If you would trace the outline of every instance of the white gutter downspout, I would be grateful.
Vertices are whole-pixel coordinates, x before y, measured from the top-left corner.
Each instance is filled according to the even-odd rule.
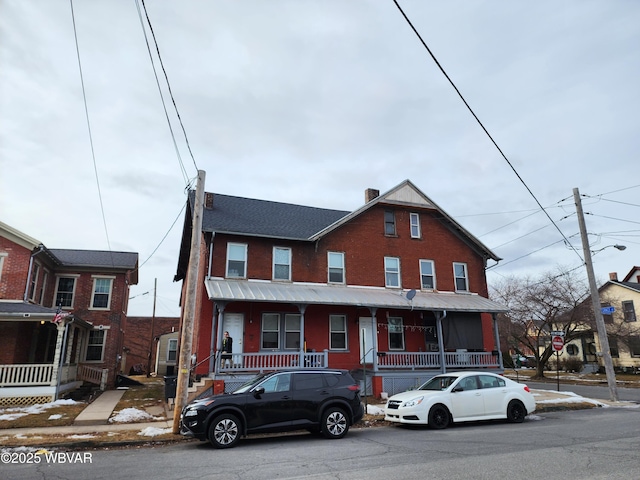
[[[209,259],[208,266],[207,277],[211,277],[212,262],[213,248],[214,241],[215,237],[215,232],[212,232],[212,235],[210,243],[209,252]]]

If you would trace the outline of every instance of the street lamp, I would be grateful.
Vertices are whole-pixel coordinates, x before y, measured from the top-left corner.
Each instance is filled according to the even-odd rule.
[[[585,259],[585,264],[590,288],[592,303],[600,345],[608,384],[612,401],[618,401],[618,394],[615,375],[606,328],[601,308],[599,293],[596,284],[592,261],[592,251],[590,250],[582,206],[578,188],[573,189],[575,204],[576,202],[577,215],[582,241]],[[620,245],[611,245],[618,250],[623,250],[627,247]]]
[[[592,256],[601,251],[602,251],[607,248],[612,247],[617,249],[618,250],[622,251],[626,249],[627,247],[624,245],[614,244],[616,245],[608,245],[600,249],[594,251],[590,251]]]

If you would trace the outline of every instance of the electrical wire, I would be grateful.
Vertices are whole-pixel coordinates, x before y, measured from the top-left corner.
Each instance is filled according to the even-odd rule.
[[[569,243],[567,238],[541,204],[537,198],[509,160],[480,120],[475,113],[459,90],[439,62],[399,4],[397,0],[392,0],[408,24],[414,32],[437,66],[449,82],[469,111],[506,162],[540,208],[563,238],[565,242]],[[583,261],[582,257],[576,248],[572,248],[581,261]]]
[[[79,45],[73,4],[73,0],[70,0],[70,6],[73,28],[80,78],[84,107],[85,115],[88,131],[89,141],[95,176],[100,207],[108,249],[110,256],[112,267],[115,264],[110,243],[109,235],[100,184],[93,139],[87,101],[81,58],[79,50]]]
[[[144,0],[140,0],[144,11],[146,20],[155,46],[158,59],[164,75],[169,94],[171,99],[184,136],[186,145],[191,157],[192,161],[197,172],[199,170],[197,165],[189,142],[188,137],[175,100],[164,64],[160,52],[159,47]]]

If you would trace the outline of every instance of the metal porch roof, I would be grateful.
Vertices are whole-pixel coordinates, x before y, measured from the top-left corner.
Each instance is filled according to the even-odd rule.
[[[265,281],[231,280],[216,278],[206,278],[205,283],[209,299],[213,301],[232,301],[335,305],[342,305],[397,309],[437,311],[480,312],[492,313],[507,312],[509,308],[476,294],[429,292],[418,291],[412,300],[408,300],[403,291],[377,287],[360,287],[303,283],[285,283]]]

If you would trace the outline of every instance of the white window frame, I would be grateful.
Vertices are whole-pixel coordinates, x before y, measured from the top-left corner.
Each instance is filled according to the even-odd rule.
[[[44,300],[46,292],[46,289],[48,281],[49,271],[46,269],[44,269],[42,279],[40,292],[38,302],[38,304],[43,305],[44,305]]]
[[[401,278],[400,257],[384,257],[385,282],[385,286],[389,288],[401,288],[402,283]],[[397,284],[390,283],[390,275],[394,275],[397,276]],[[388,265],[388,263],[393,261],[397,262],[397,268],[395,271],[392,266]]]
[[[626,300],[621,302],[622,309],[623,319],[625,323],[632,323],[637,321],[637,317],[635,312],[635,308],[633,300]]]
[[[453,262],[454,283],[454,287],[456,292],[469,292],[469,286],[468,271],[467,264],[462,262]],[[462,267],[464,270],[464,276],[459,276],[457,271],[457,267]],[[464,280],[465,288],[458,288],[458,280],[462,280],[460,279]]]
[[[278,247],[274,246],[272,256],[272,279],[275,281],[291,281],[292,273],[292,252],[291,248],[283,247]],[[276,276],[276,266],[287,266],[287,274],[286,278],[281,278]],[[276,251],[286,252],[287,256],[287,263],[276,263],[277,257]]]
[[[421,232],[420,221],[420,217],[418,213],[410,213],[410,228],[411,238],[415,238],[418,239],[422,238]]]
[[[284,350],[291,350],[300,351],[300,334],[302,326],[302,318],[300,314],[283,314],[284,322],[283,326],[284,330]],[[289,343],[289,333],[293,333],[298,334],[292,338],[295,338],[294,343],[296,342],[299,344],[296,346],[291,346]],[[297,319],[297,328],[289,322],[294,320],[294,325]]]
[[[38,283],[38,278],[40,274],[41,267],[39,263],[34,262],[31,272],[30,284],[29,289],[29,300],[35,302],[36,295]]]
[[[94,328],[93,330],[89,330],[89,334],[87,335],[86,346],[85,350],[84,357],[86,363],[103,363],[106,346],[109,327],[102,327],[100,328]],[[95,359],[89,360],[87,357],[90,347],[97,347],[99,344],[101,347],[101,352],[99,361]],[[96,343],[91,344],[90,341],[92,332],[102,332],[102,341],[100,344]]]
[[[344,252],[340,252],[328,251],[327,254],[327,275],[328,283],[339,284],[345,284],[346,280],[345,257]],[[331,280],[331,274],[333,269],[335,274],[339,270],[341,274],[342,279],[339,281]],[[335,259],[340,259],[340,264],[342,265],[336,266],[332,261],[332,257]]]
[[[8,255],[8,253],[6,252],[0,252],[0,281],[2,278],[2,274],[3,270],[4,260]]]
[[[426,290],[435,290],[436,288],[435,261],[431,260],[425,259],[420,259],[419,261],[420,277],[420,281],[421,289]],[[423,277],[430,276],[432,281],[432,286],[430,287],[424,286]],[[431,273],[425,273],[423,266],[430,265]]]
[[[55,304],[52,306],[57,307],[59,303],[58,301],[59,287],[60,280],[64,278],[73,280],[73,288],[71,292],[71,300],[70,305],[63,305],[61,309],[73,309],[76,297],[75,292],[77,287],[79,275],[75,274],[73,275],[56,275],[56,289],[54,295],[54,300]],[[69,293],[68,291],[63,293]]]
[[[229,242],[227,245],[226,268],[226,278],[247,278],[247,262],[248,245],[243,243],[239,243]],[[243,262],[243,271],[239,274],[232,274],[235,270],[230,269],[230,261],[237,262]],[[243,259],[231,258],[230,256],[231,250],[235,247],[241,247],[243,250]]]
[[[281,315],[278,313],[270,312],[266,312],[262,314],[260,330],[260,351],[279,351],[281,344],[281,319],[280,321]],[[264,332],[272,333],[277,331],[277,345],[274,347],[264,347]],[[277,330],[265,330],[265,321],[268,317],[272,317],[276,319],[277,326]]]
[[[172,362],[177,363],[178,340],[177,338],[176,338],[169,338],[167,344],[167,350],[166,361],[168,362]],[[171,359],[171,352],[175,352],[175,358]],[[172,348],[172,343],[174,346],[174,348]]]
[[[344,351],[348,350],[347,322],[347,318],[346,315],[340,314],[333,314],[329,316],[329,350],[337,350]],[[333,341],[334,335],[340,335],[344,337],[344,347],[335,347]],[[333,329],[333,319],[338,319],[342,321],[342,329]]]
[[[390,351],[405,351],[405,337],[404,332],[403,317],[388,317],[388,345]],[[402,343],[401,347],[391,347],[391,334],[400,334],[401,342]]]
[[[112,298],[113,288],[116,276],[112,276],[92,275],[93,282],[92,289],[92,293],[90,303],[89,310],[95,310],[106,311],[110,310],[110,306]],[[104,293],[103,291],[97,292],[96,290],[99,280],[109,280],[109,291]],[[96,299],[96,295],[104,295],[107,294],[107,303],[106,307],[96,307],[95,304]]]

